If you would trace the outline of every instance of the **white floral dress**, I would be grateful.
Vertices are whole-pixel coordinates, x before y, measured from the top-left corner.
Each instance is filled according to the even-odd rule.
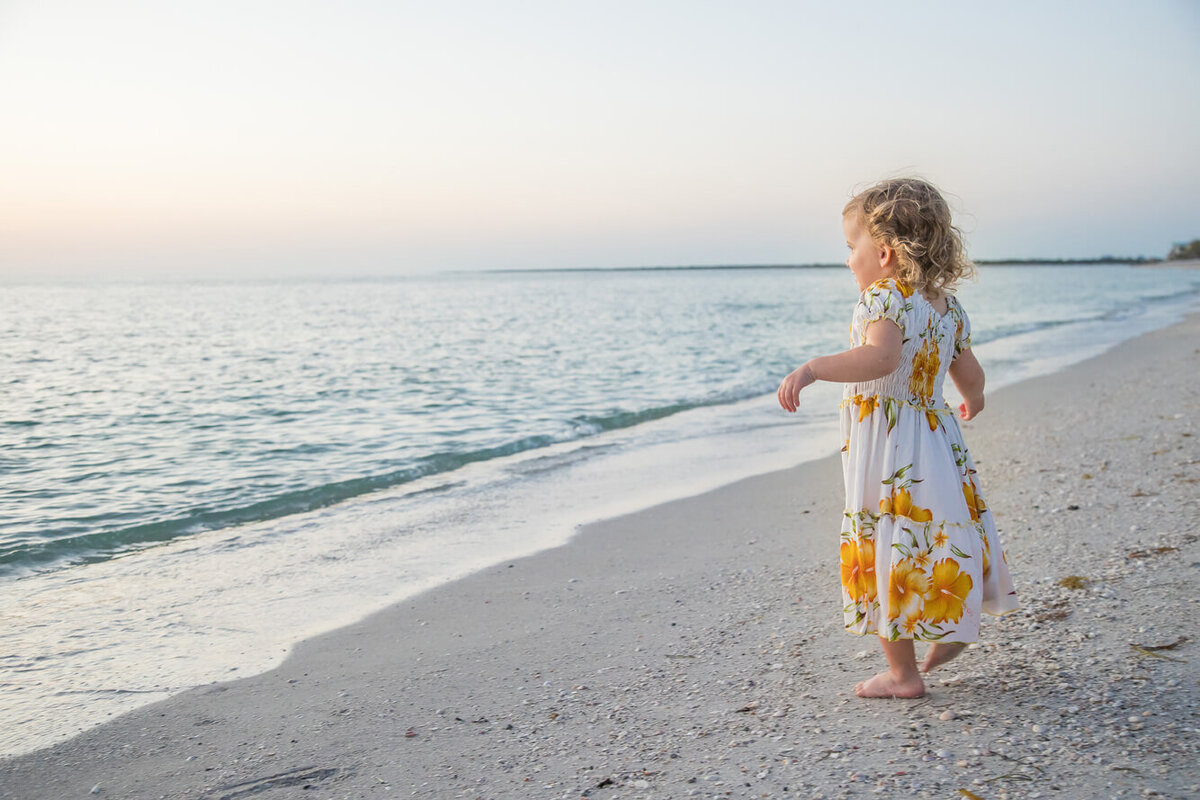
[[[920,293],[888,277],[864,290],[853,316],[852,345],[860,346],[868,324],[882,319],[894,322],[903,332],[901,362],[894,372],[876,380],[846,385],[840,417],[846,502],[840,542],[841,579],[846,629],[858,634],[876,633],[887,638],[953,642],[976,641],[982,612],[998,615],[1017,609],[1018,603],[994,521],[976,481],[975,470],[955,415],[941,396],[950,362],[970,345],[970,325],[966,313],[952,296],[946,314],[939,314]]]

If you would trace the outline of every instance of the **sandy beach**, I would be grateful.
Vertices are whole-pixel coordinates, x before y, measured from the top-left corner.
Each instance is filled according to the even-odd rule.
[[[1004,540],[1023,608],[1005,618],[985,621],[982,641],[928,680],[929,694],[915,701],[866,701],[853,696],[853,684],[884,666],[878,644],[843,632],[835,559],[842,490],[836,456],[584,528],[568,545],[490,569],[416,597],[355,625],[301,644],[279,669],[247,679],[205,686],[126,715],[52,748],[0,762],[0,800],[48,798],[503,798],[864,797],[995,798],[1192,797],[1200,795],[1200,626],[1196,612],[1200,547],[1199,315],[1180,324],[1134,339],[1091,361],[990,394],[984,414],[963,427]]]

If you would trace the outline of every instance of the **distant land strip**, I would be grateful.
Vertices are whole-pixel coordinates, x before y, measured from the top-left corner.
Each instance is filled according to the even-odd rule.
[[[995,266],[1016,265],[1097,265],[1120,264],[1150,264],[1163,262],[1163,258],[1142,256],[1130,257],[1103,256],[1096,258],[1077,258],[1073,259],[1057,258],[984,259],[973,259],[973,263],[981,265]]]
[[[640,272],[665,271],[737,270],[783,270],[844,268],[845,264],[837,263],[812,264],[729,264],[707,265],[658,265],[644,266],[559,268],[511,268],[480,270],[492,273],[539,273],[562,272]],[[471,273],[477,270],[463,270]]]
[[[806,264],[727,264],[705,265],[655,265],[649,266],[554,268],[509,268],[478,270],[458,270],[458,272],[519,273],[564,273],[686,271],[723,270],[796,270],[845,268],[844,263],[810,263]],[[1052,266],[1069,265],[1151,264],[1163,262],[1162,258],[1140,257],[1106,257],[1077,259],[1057,258],[974,259],[973,263],[986,266],[1048,265]]]

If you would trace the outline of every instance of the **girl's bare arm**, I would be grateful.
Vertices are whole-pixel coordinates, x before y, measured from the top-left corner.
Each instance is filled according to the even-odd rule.
[[[964,401],[960,406],[960,416],[964,421],[972,419],[984,409],[984,396],[985,374],[970,348],[959,353],[950,366],[948,372]]]
[[[807,362],[787,376],[779,386],[778,399],[784,409],[792,413],[797,409],[800,390],[817,380],[846,383],[867,381],[882,377],[894,371],[899,364],[903,337],[900,329],[896,324],[882,320],[867,325],[862,345],[833,355],[817,357]]]

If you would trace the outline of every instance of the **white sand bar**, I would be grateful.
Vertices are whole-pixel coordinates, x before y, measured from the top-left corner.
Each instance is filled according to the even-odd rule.
[[[1060,372],[1002,389],[964,430],[1004,540],[1024,608],[1000,620],[985,621],[983,642],[929,679],[930,695],[915,701],[866,701],[853,696],[853,684],[883,667],[877,643],[842,632],[836,550],[841,508],[840,472],[835,457],[591,526],[565,546],[493,568],[415,597],[357,624],[303,643],[279,669],[244,680],[206,686],[145,707],[55,746],[0,763],[0,798],[376,798],[965,797],[1200,797],[1200,315]]]

